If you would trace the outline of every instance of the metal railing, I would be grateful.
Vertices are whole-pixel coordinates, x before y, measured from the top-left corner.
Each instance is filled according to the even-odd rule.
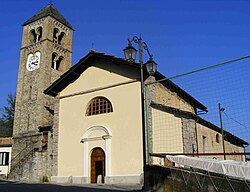
[[[30,156],[31,153],[33,155],[34,150],[34,146],[33,143],[31,143],[27,145],[26,144],[25,148],[24,148],[12,159],[10,163],[11,167],[9,173],[13,172],[17,167],[18,167],[20,171],[21,166],[20,168],[21,164]]]

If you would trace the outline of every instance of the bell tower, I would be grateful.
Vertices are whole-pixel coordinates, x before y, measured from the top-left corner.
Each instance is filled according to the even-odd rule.
[[[37,157],[41,155],[46,157],[48,160],[52,152],[53,134],[52,136],[54,108],[55,99],[43,93],[45,89],[71,67],[72,59],[72,38],[73,28],[51,3],[43,9],[29,19],[22,25],[23,29],[22,42],[20,52],[20,57],[16,95],[16,99],[15,114],[13,132],[13,146],[11,172],[18,172],[24,174],[29,172],[25,169],[35,169],[35,166],[42,166],[38,163],[43,163],[45,167],[49,167],[50,162],[41,162],[33,157],[28,160],[23,158],[28,155],[22,152],[24,151],[35,150],[36,156]],[[22,176],[29,179],[41,175],[46,175],[43,170],[37,171],[38,172],[31,175]],[[17,162],[17,158],[21,159],[29,165],[20,166],[20,162]],[[46,170],[48,176],[50,171]]]

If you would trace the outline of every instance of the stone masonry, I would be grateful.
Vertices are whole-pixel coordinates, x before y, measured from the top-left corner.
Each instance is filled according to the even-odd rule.
[[[145,80],[146,88],[146,105],[147,109],[146,118],[147,131],[146,135],[147,143],[147,148],[148,146],[150,152],[153,152],[152,148],[153,146],[153,142],[152,117],[152,108],[148,106],[151,102],[155,102],[163,105],[176,108],[193,113],[195,113],[195,108],[185,101],[180,97],[175,92],[170,90],[160,83],[159,82],[155,82],[155,78],[152,76]],[[183,148],[183,152],[190,153],[192,153],[194,149],[195,151],[197,146],[196,143],[196,128],[195,121],[191,119],[182,118],[182,130]],[[151,162],[152,160],[149,159]]]
[[[53,5],[50,4],[42,10],[38,14],[34,16],[23,25],[22,43],[20,53],[20,58],[16,96],[16,100],[15,115],[13,133],[13,146],[12,159],[13,161],[10,176],[14,179],[34,181],[40,181],[45,175],[49,178],[54,170],[53,166],[57,160],[53,154],[57,148],[52,146],[57,144],[54,140],[53,130],[54,122],[54,104],[57,99],[44,94],[43,91],[48,87],[58,78],[71,67],[72,59],[72,28],[59,21],[64,21]],[[37,53],[40,52],[40,59],[39,68],[32,71],[27,71],[26,66],[28,55]],[[54,63],[61,66],[52,68]],[[60,38],[57,34],[61,34]]]
[[[196,128],[196,124],[195,120],[186,118],[182,118],[182,128],[183,146],[183,152],[186,153],[196,153],[197,151],[197,137]]]

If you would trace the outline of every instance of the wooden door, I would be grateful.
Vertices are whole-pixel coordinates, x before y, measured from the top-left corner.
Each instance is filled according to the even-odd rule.
[[[101,148],[97,147],[98,148],[94,148],[91,154],[91,183],[97,183],[97,179],[98,175],[102,175],[102,183],[104,183],[105,171],[105,154],[103,150]]]

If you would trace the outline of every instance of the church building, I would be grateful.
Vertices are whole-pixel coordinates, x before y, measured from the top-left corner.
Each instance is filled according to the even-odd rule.
[[[13,138],[12,159],[9,177],[14,179],[30,181],[49,181],[57,183],[95,183],[100,182],[110,184],[120,183],[127,184],[143,184],[143,143],[140,68],[140,64],[92,50],[76,64],[72,66],[72,38],[73,28],[51,3],[24,23],[19,65]],[[197,110],[208,111],[205,106],[169,80],[149,86],[150,90],[150,126],[151,142],[146,145],[154,152],[194,152],[194,146],[202,148],[201,142],[198,138],[202,138],[204,132],[221,137],[219,128],[197,116]],[[176,142],[173,146],[157,142],[156,135],[158,128],[153,118],[158,112],[170,121],[176,122],[174,127],[169,127],[166,123],[162,137],[176,137]],[[230,137],[226,142],[233,150],[243,151],[246,142],[227,132]],[[152,77],[143,65],[144,77],[144,83],[165,78],[159,71]],[[170,129],[176,129],[179,134],[171,135]],[[237,144],[230,140],[237,140]],[[198,126],[189,126],[193,123]]]

